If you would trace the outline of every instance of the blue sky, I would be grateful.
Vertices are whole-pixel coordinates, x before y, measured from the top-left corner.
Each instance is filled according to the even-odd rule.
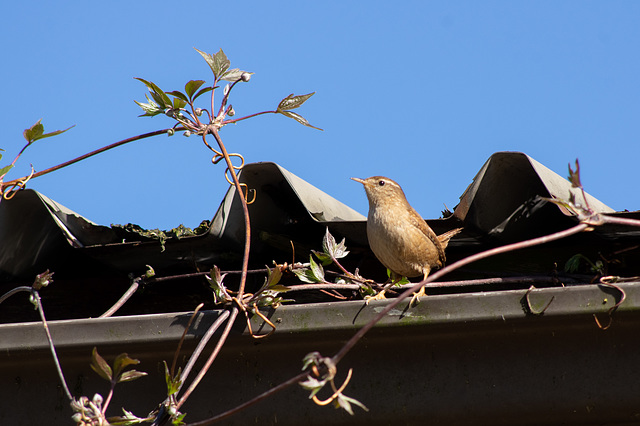
[[[273,161],[366,215],[367,203],[363,188],[348,178],[385,175],[399,181],[415,209],[426,218],[438,218],[444,202],[452,209],[478,170],[492,153],[505,150],[522,151],[565,177],[568,163],[579,157],[586,190],[616,210],[640,210],[636,171],[640,150],[640,2],[551,1],[361,2],[269,2],[249,0],[238,2],[170,2],[154,1],[66,2],[3,2],[0,32],[4,66],[0,69],[6,106],[0,119],[5,163],[23,147],[22,131],[42,117],[46,132],[77,125],[64,135],[40,141],[30,147],[8,179],[28,174],[29,164],[40,170],[125,138],[172,125],[168,117],[137,118],[142,112],[132,100],[143,100],[147,89],[133,77],[149,79],[167,91],[183,88],[188,79],[212,80],[209,68],[193,47],[215,54],[222,47],[234,67],[254,72],[251,82],[233,90],[231,101],[239,116],[274,108],[285,95],[317,92],[298,112],[324,131],[310,129],[282,116],[263,116],[224,128],[221,134],[229,150],[242,153],[247,162]],[[221,164],[214,166],[200,139],[178,136],[153,138],[124,146],[30,182],[30,186],[99,224],[132,222],[148,228],[173,228],[181,223],[193,227],[214,214],[228,187]]]

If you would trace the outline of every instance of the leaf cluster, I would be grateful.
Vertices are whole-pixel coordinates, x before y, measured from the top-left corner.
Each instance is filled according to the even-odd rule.
[[[319,405],[325,405],[332,402],[335,408],[341,408],[348,412],[350,415],[354,415],[352,405],[358,406],[364,410],[369,411],[367,407],[359,401],[353,398],[346,396],[342,392],[351,376],[351,370],[346,381],[339,389],[336,389],[334,380],[337,368],[334,362],[331,358],[321,356],[319,352],[313,352],[306,355],[303,359],[303,371],[309,371],[309,373],[304,381],[298,383],[304,389],[310,391],[309,398]],[[317,393],[329,382],[334,393],[328,400],[324,401],[317,400]]]
[[[301,107],[315,92],[303,95],[297,95],[291,94],[280,101],[275,111],[266,111],[231,120],[226,118],[235,115],[233,107],[227,104],[230,92],[236,83],[250,81],[252,73],[236,68],[231,68],[231,62],[221,48],[216,54],[210,54],[194,48],[201,55],[213,73],[214,78],[213,85],[202,87],[206,82],[202,80],[191,80],[185,84],[184,91],[163,91],[157,84],[142,78],[136,78],[148,88],[150,94],[146,95],[147,102],[134,101],[144,112],[141,116],[153,116],[164,114],[174,119],[183,125],[186,137],[193,133],[204,134],[207,130],[207,126],[213,125],[219,128],[227,124],[232,123],[265,113],[277,113],[293,119],[306,126],[320,130],[320,128],[313,126],[303,116],[291,110]],[[230,82],[224,89],[223,96],[218,113],[204,108],[195,108],[195,102],[197,98],[206,93],[211,92],[211,108],[213,108],[214,93],[220,80]],[[204,111],[208,114],[209,122],[203,122],[198,118]]]
[[[165,92],[154,83],[141,78],[135,78],[146,85],[152,98],[145,94],[148,103],[133,101],[144,110],[144,114],[139,116],[155,116],[161,114],[165,114],[178,120],[187,118],[179,111],[184,110],[187,105],[192,105],[195,100],[202,95],[213,90],[213,87],[199,88],[206,82],[202,80],[191,80],[185,84],[184,92],[176,91]],[[174,97],[170,99],[169,95]]]
[[[275,265],[274,269],[267,268],[268,272],[263,285],[250,300],[251,306],[254,302],[259,307],[270,307],[276,310],[282,303],[292,301],[292,300],[282,298],[279,294],[289,291],[290,288],[279,283],[283,275],[283,271],[287,268],[285,265]]]
[[[214,75],[215,81],[225,80],[223,81],[235,82],[241,79],[244,74],[254,74],[238,69],[239,68],[230,69],[230,61],[221,48],[218,53],[212,55],[199,50],[195,49],[206,61]]]
[[[224,304],[231,303],[233,299],[226,288],[223,282],[227,274],[222,274],[219,268],[215,264],[209,274],[204,276],[213,292],[214,300],[214,304]]]
[[[22,149],[12,164],[0,168],[0,181],[1,183],[3,178],[14,166],[15,162],[25,150],[27,148],[36,141],[58,135],[64,133],[75,126],[71,126],[63,130],[58,130],[47,133],[44,132],[44,126],[41,122],[42,118],[29,128],[23,131],[23,136],[27,143]],[[0,161],[2,158],[2,154],[0,154]],[[0,151],[4,151],[2,148]]]
[[[170,230],[150,229],[146,229],[136,224],[129,223],[125,225],[116,224],[112,224],[111,228],[123,234],[123,238],[128,239],[134,238],[138,239],[141,237],[144,239],[156,240],[160,242],[161,246],[161,251],[165,251],[165,244],[167,240],[174,239],[178,239],[186,237],[202,235],[209,231],[210,225],[210,220],[203,220],[199,226],[193,229],[187,227],[182,224]]]
[[[284,98],[279,104],[276,110],[276,112],[293,119],[305,126],[319,130],[324,130],[310,124],[307,119],[295,112],[290,110],[298,108],[312,96],[316,93],[314,92],[308,94],[295,96],[293,93]]]
[[[90,366],[98,375],[113,384],[135,380],[136,379],[147,375],[147,373],[134,370],[129,370],[125,371],[125,369],[132,365],[136,365],[140,363],[140,361],[129,357],[127,353],[122,353],[115,358],[112,368],[103,357],[99,355],[97,348],[94,347],[92,353]]]

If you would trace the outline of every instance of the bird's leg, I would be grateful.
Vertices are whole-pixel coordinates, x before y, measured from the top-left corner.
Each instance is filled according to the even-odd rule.
[[[380,292],[373,296],[368,295],[364,297],[365,300],[368,305],[368,301],[375,300],[382,300],[386,299],[385,293],[391,286],[395,284],[395,280],[392,280],[386,284]]]
[[[416,305],[420,303],[420,297],[421,297],[426,295],[425,290],[425,286],[422,286],[418,292],[414,293],[411,300],[409,304],[409,308]],[[424,273],[423,280],[427,280],[426,279],[429,274],[430,270],[428,270]]]

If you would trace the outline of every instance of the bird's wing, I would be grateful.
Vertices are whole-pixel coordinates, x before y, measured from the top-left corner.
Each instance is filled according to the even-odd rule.
[[[445,264],[446,259],[444,251],[444,247],[438,237],[424,219],[416,212],[414,215],[410,215],[410,219],[413,223],[413,225],[420,229],[425,236],[431,241],[436,248],[441,266],[441,267]]]

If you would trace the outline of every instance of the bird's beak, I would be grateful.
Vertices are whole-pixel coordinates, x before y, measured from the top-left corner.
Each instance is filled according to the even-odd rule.
[[[352,177],[349,179],[351,179],[364,185],[365,183],[365,181],[364,180],[359,178]]]

